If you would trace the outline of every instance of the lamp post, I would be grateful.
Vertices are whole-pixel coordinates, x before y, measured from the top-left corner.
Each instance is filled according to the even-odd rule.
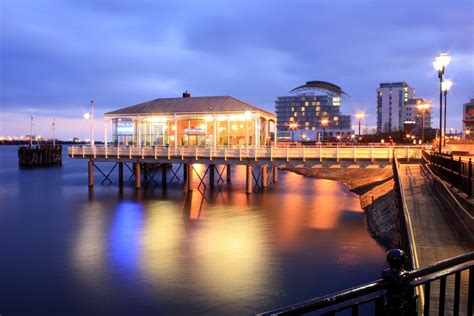
[[[93,101],[92,99],[90,105],[91,107],[90,112],[84,113],[83,117],[87,120],[90,120],[91,124],[90,128],[91,132],[90,142],[90,146],[94,146],[93,133],[93,120],[94,114]]]
[[[290,123],[290,125],[289,126],[292,133],[291,136],[292,134],[292,144],[294,141],[294,131],[297,127],[297,124],[295,123]]]
[[[439,143],[439,153],[443,152],[442,151],[442,125],[443,119],[442,121],[443,113],[442,104],[443,90],[442,88],[443,76],[446,67],[449,63],[451,58],[448,54],[442,54],[436,58],[433,62],[433,66],[438,73],[438,77],[440,81],[440,111],[439,132],[440,136]]]
[[[443,138],[443,146],[447,145],[446,144],[445,142],[446,134],[446,126],[447,108],[447,94],[452,85],[452,81],[450,80],[444,80],[442,83],[442,91],[444,91],[444,122],[443,133],[444,137]]]
[[[361,136],[361,122],[364,118],[365,117],[365,113],[361,112],[357,112],[355,115],[357,120],[358,120],[358,135],[360,139]]]
[[[321,120],[321,125],[323,128],[323,142],[327,141],[326,140],[326,135],[325,137],[326,132],[325,131],[327,126],[329,122],[329,120],[325,118]]]
[[[421,137],[422,145],[424,142],[424,125],[425,111],[431,107],[432,106],[428,103],[421,103],[416,106],[417,108],[421,113]]]

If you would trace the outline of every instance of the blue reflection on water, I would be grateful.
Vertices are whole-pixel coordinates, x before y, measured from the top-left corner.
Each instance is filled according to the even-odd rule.
[[[130,271],[131,270],[136,270],[141,248],[140,243],[143,224],[143,207],[142,205],[132,201],[122,201],[118,206],[115,215],[110,236],[110,245],[113,264],[117,265],[119,269]]]

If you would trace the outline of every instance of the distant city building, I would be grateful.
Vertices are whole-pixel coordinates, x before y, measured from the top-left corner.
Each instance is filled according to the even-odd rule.
[[[465,133],[466,129],[470,131],[470,137],[473,137],[472,133],[474,132],[474,98],[471,98],[471,100],[463,105],[463,132]]]
[[[381,133],[399,131],[403,130],[404,126],[404,105],[411,99],[416,99],[416,90],[412,88],[405,82],[395,82],[393,83],[381,83],[377,91],[377,132]]]
[[[413,124],[416,128],[421,129],[422,121],[422,113],[417,109],[417,105],[428,102],[422,98],[417,98],[415,99],[409,99],[404,104],[402,111],[402,120],[405,127],[408,124]],[[425,110],[424,116],[424,120],[423,125],[425,129],[431,128],[431,109],[427,109],[429,110]]]
[[[305,84],[293,89],[289,93],[293,95],[279,97],[275,103],[278,126],[279,140],[296,141],[317,141],[322,140],[324,131],[327,139],[334,139],[338,136],[345,137],[354,133],[351,127],[351,115],[342,115],[340,108],[342,104],[343,97],[347,95],[340,87],[331,83],[322,81],[310,81]],[[327,119],[327,127],[322,122]]]

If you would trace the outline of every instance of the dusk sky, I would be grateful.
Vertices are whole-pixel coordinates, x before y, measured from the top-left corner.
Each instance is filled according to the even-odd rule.
[[[461,106],[474,96],[474,0],[434,1],[372,1],[368,0],[282,1],[65,1],[1,0],[0,5],[1,84],[0,109],[0,135],[29,135],[29,116],[35,116],[35,133],[51,138],[51,120],[56,117],[58,137],[63,138],[87,136],[88,128],[82,114],[88,110],[90,99],[94,99],[98,131],[102,129],[103,112],[161,97],[179,97],[186,88],[194,96],[229,95],[274,112],[274,101],[279,96],[287,95],[289,90],[310,80],[329,81],[342,87],[350,96],[342,105],[343,114],[351,114],[360,109],[368,112],[367,124],[374,127],[376,120],[376,89],[380,82],[405,81],[417,90],[417,96],[431,100],[435,106],[433,122],[438,123],[438,79],[431,62],[440,52],[448,52],[453,56],[445,74],[455,82],[448,96],[448,127],[462,128]]]

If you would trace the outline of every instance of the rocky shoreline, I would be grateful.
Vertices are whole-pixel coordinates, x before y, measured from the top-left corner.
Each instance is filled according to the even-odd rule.
[[[399,241],[399,235],[397,225],[398,210],[395,201],[393,174],[392,169],[356,169],[302,168],[287,168],[286,170],[291,171],[304,176],[332,180],[341,182],[347,185],[351,191],[359,195],[360,199],[361,205],[365,212],[365,217],[368,230],[371,237],[386,249],[398,247]]]

